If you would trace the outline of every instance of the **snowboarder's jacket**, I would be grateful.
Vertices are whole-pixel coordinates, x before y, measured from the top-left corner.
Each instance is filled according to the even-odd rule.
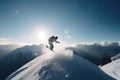
[[[55,36],[51,36],[48,40],[51,44],[52,43],[55,41],[56,41],[56,37]]]

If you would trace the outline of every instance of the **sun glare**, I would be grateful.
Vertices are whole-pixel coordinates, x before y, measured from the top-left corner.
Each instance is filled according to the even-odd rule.
[[[38,32],[37,37],[39,38],[37,39],[44,40],[48,37],[47,36],[46,33],[42,31],[43,32]]]

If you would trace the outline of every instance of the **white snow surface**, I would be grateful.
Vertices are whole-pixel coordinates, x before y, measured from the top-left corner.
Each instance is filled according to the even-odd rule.
[[[112,57],[111,60],[114,61],[118,59],[120,59],[120,53],[118,54],[117,55]]]
[[[13,73],[9,76],[8,77],[6,80],[115,80],[115,79],[111,77],[106,74],[99,68],[95,65],[81,57],[76,55],[77,54],[73,54],[73,52],[69,50],[60,50],[54,53],[51,51],[47,49],[46,50],[43,55],[40,56],[31,61]]]
[[[120,58],[116,60],[111,62],[111,63],[105,65],[100,68],[109,75],[113,77],[118,80],[120,80]],[[116,58],[118,57],[117,55]],[[115,58],[115,57],[114,56],[114,58]]]

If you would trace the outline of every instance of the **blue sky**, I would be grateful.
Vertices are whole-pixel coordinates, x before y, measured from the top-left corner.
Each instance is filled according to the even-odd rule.
[[[110,41],[119,41],[120,39],[119,34],[120,36],[120,1],[118,0],[0,0],[0,38],[2,38],[11,39],[15,41],[27,42],[31,42],[35,43],[40,41],[35,36],[37,35],[37,31],[46,31],[46,36],[56,35],[60,38],[59,39],[65,42],[71,43],[88,42]]]

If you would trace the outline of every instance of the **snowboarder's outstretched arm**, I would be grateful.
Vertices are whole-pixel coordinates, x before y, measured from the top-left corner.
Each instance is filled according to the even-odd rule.
[[[55,41],[57,43],[61,43],[59,41]]]

